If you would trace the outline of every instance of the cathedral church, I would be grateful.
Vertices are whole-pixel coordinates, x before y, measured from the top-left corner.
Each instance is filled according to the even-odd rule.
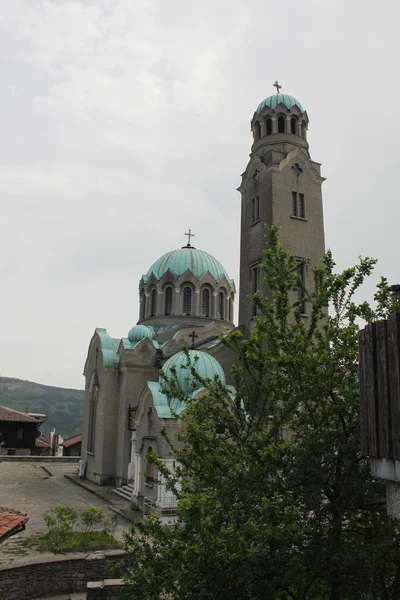
[[[192,360],[196,359],[196,369],[202,377],[213,379],[216,373],[234,394],[230,373],[235,355],[220,339],[234,329],[233,317],[236,286],[218,259],[192,245],[190,229],[187,244],[164,254],[150,266],[139,282],[140,305],[138,322],[122,338],[111,338],[105,329],[97,328],[90,342],[84,372],[86,381],[84,405],[82,457],[86,464],[86,477],[95,483],[126,486],[133,505],[162,514],[174,513],[174,499],[161,480],[154,484],[157,475],[145,458],[151,450],[173,471],[175,465],[174,458],[161,433],[165,428],[171,437],[179,428],[179,415],[187,407],[163,393],[159,373],[161,368],[167,376],[176,368],[181,387],[194,398],[202,394],[202,389],[191,378],[182,347],[187,347]],[[320,262],[324,252],[324,233],[321,186],[324,180],[319,164],[311,159],[307,140],[308,114],[296,98],[280,92],[280,87],[276,81],[277,93],[266,98],[258,106],[251,121],[253,141],[249,160],[238,189],[241,195],[239,312],[239,328],[250,336],[255,312],[250,298],[258,289],[268,296],[268,290],[263,288],[261,266],[265,244],[265,226],[279,225],[281,244],[295,256],[306,261],[299,269],[306,286],[312,288],[312,269]],[[303,301],[301,308],[303,319],[308,320],[307,305]],[[301,289],[297,299],[302,302]]]

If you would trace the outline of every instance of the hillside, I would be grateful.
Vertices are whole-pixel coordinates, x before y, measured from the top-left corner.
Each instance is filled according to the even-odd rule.
[[[82,419],[84,391],[64,388],[53,387],[13,378],[0,377],[0,405],[22,411],[45,413],[48,418],[42,427],[47,434],[54,427],[64,438],[82,431]]]

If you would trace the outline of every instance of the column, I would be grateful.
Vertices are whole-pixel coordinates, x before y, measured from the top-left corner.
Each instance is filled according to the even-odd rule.
[[[164,314],[163,299],[163,291],[158,285],[157,290],[157,296],[156,311],[156,315],[159,316]]]
[[[272,134],[273,134],[277,133],[278,129],[277,123],[277,119],[276,115],[275,115],[271,117],[272,121]]]
[[[147,318],[150,314],[151,310],[150,301],[150,294],[146,292],[145,295],[146,299],[145,306],[145,311],[144,318]]]
[[[180,289],[181,288],[177,287],[175,289],[175,294],[173,300],[173,313],[171,314],[178,315],[181,313],[180,306]]]
[[[286,118],[286,133],[291,133],[291,115],[287,115]]]
[[[264,137],[266,134],[266,125],[265,120],[261,120],[263,121],[260,121],[260,137]]]
[[[297,123],[296,127],[297,131],[297,135],[301,137],[302,135],[301,127],[301,123],[298,119],[297,121]]]
[[[216,319],[217,317],[217,312],[218,304],[217,306],[218,298],[218,292],[214,292],[216,291],[212,292],[212,302],[211,313],[211,317]]]
[[[134,484],[134,490],[133,494],[137,496],[139,495],[140,479],[140,474],[142,470],[141,465],[141,458],[140,454],[136,453],[135,452],[134,463],[134,469],[135,473]]]
[[[131,434],[131,453],[130,462],[128,466],[128,482],[133,480],[135,476],[135,469],[136,441],[136,431],[132,431]]]
[[[194,305],[194,315],[196,316],[200,316],[200,289],[196,288],[195,290]]]

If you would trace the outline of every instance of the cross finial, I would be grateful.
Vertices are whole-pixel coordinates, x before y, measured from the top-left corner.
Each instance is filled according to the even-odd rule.
[[[187,236],[188,236],[188,242],[187,246],[189,247],[191,246],[190,239],[191,241],[191,237],[196,237],[194,236],[196,235],[191,233],[191,229],[189,229],[187,233],[183,234]]]
[[[198,334],[193,330],[191,334],[188,336],[191,340],[192,341],[191,348],[194,348],[195,341],[198,337]]]
[[[276,79],[276,82],[272,85],[277,88],[275,89],[277,90],[276,93],[279,94],[282,87],[283,86],[279,85],[278,81]]]

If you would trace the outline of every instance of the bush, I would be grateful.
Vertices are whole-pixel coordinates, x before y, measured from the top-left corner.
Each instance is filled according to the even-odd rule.
[[[88,534],[89,532],[93,531],[94,526],[100,523],[104,520],[105,516],[103,512],[99,507],[92,506],[82,512],[81,515],[82,526],[82,530],[84,534]]]
[[[43,537],[43,542],[48,549],[54,552],[59,552],[68,548],[89,548],[107,546],[115,543],[114,535],[117,523],[117,516],[115,515],[110,519],[106,519],[103,510],[97,506],[92,506],[80,513],[80,531],[74,531],[74,526],[78,518],[78,513],[73,508],[66,506],[59,505],[54,508],[47,511],[43,516],[45,522],[49,530],[47,534]],[[95,526],[103,522],[103,527],[101,531],[93,531]]]

